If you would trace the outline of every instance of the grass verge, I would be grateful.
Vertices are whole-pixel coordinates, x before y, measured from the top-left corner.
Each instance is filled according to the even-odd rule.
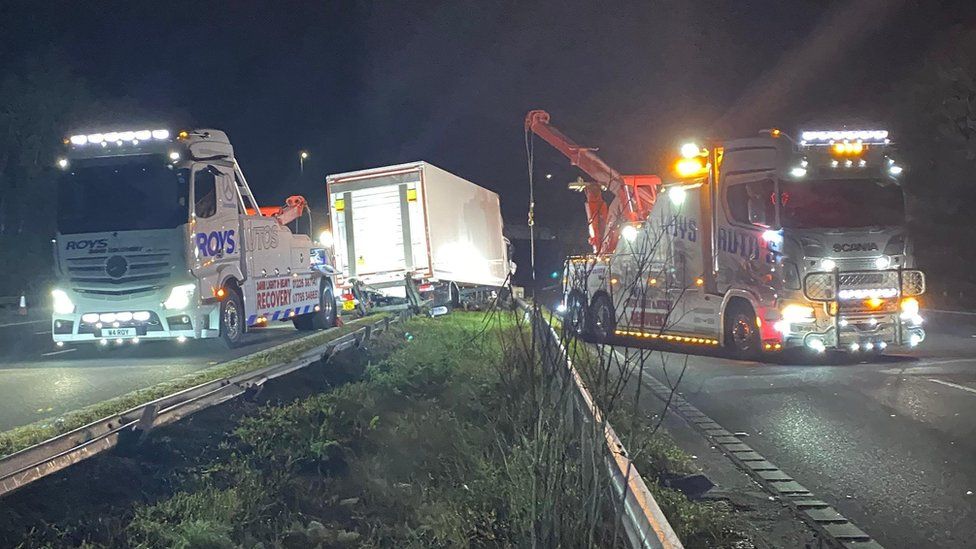
[[[532,409],[532,379],[527,383],[517,365],[525,334],[516,330],[514,316],[496,317],[489,327],[485,315],[457,313],[437,319],[415,318],[373,342],[363,380],[287,404],[270,405],[243,419],[222,445],[219,457],[180,477],[180,490],[165,499],[125,511],[128,517],[114,531],[81,536],[90,547],[246,547],[521,547],[534,543],[544,546],[622,546],[612,515],[598,511],[596,523],[587,524],[583,509],[594,494],[585,489],[584,455],[577,444],[545,446],[555,424],[539,430],[526,429],[545,418]],[[689,547],[723,547],[734,540],[733,516],[722,504],[694,502],[656,482],[663,474],[696,472],[692,462],[666,435],[646,428],[636,429],[625,443],[670,521]],[[538,497],[540,479],[555,482],[554,496]],[[620,407],[614,420],[630,421],[632,412]],[[33,538],[26,545],[60,544],[56,541]],[[566,440],[579,441],[579,433]]]
[[[380,314],[348,322],[337,330],[316,333],[224,363],[142,389],[52,418],[39,421],[0,433],[0,458],[107,417],[114,415],[185,389],[226,377],[237,375],[294,359],[310,349],[358,329],[364,325],[381,319]]]

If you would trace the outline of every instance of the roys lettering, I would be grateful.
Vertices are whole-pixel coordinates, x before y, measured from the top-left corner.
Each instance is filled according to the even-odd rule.
[[[97,239],[95,240],[80,240],[67,242],[66,246],[66,250],[102,249],[107,248],[108,244],[108,239]]]
[[[867,251],[876,251],[880,249],[877,243],[869,242],[871,243],[838,243],[833,245],[833,252],[844,252]]]
[[[205,257],[215,256],[225,254],[233,254],[237,249],[234,230],[225,230],[223,231],[215,231],[208,233],[196,233],[194,237],[196,245],[201,255]]]

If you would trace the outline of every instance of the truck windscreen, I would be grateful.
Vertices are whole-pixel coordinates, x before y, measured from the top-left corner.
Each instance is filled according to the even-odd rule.
[[[826,180],[780,181],[779,188],[780,220],[783,227],[792,228],[850,228],[903,225],[905,221],[905,210],[902,188],[890,181],[863,179],[832,179]]]
[[[175,168],[159,157],[154,156],[120,163],[117,159],[110,163],[102,161],[77,162],[77,166],[72,165],[61,177],[58,183],[58,207],[57,218],[59,233],[65,234],[173,228],[188,221],[188,170]]]

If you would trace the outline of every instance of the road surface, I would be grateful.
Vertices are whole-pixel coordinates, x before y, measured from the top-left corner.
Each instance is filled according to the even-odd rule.
[[[928,340],[913,352],[872,363],[840,362],[792,365],[746,362],[714,357],[691,356],[679,389],[685,398],[729,431],[748,433],[745,442],[815,494],[832,505],[887,548],[948,547],[976,547],[976,316],[928,313]],[[668,376],[674,381],[684,358],[669,354]],[[651,374],[665,382],[659,357]]]
[[[0,316],[0,431],[64,413],[242,356],[304,334],[295,330],[290,323],[253,332],[244,347],[230,351],[218,340],[189,341],[183,344],[172,342],[141,342],[137,345],[111,346],[103,350],[90,346],[58,348],[52,343],[50,318]]]

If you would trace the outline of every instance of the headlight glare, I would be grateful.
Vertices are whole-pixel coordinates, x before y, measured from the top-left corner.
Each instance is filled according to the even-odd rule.
[[[186,309],[190,304],[191,298],[195,291],[195,285],[194,283],[177,286],[172,289],[169,296],[163,304],[166,309]]]
[[[75,308],[74,304],[65,292],[59,289],[54,289],[51,293],[53,304],[52,302],[53,309],[56,314],[70,314],[74,312]]]
[[[781,315],[784,321],[789,322],[808,322],[814,320],[814,308],[810,306],[799,304],[787,304],[781,311]]]

